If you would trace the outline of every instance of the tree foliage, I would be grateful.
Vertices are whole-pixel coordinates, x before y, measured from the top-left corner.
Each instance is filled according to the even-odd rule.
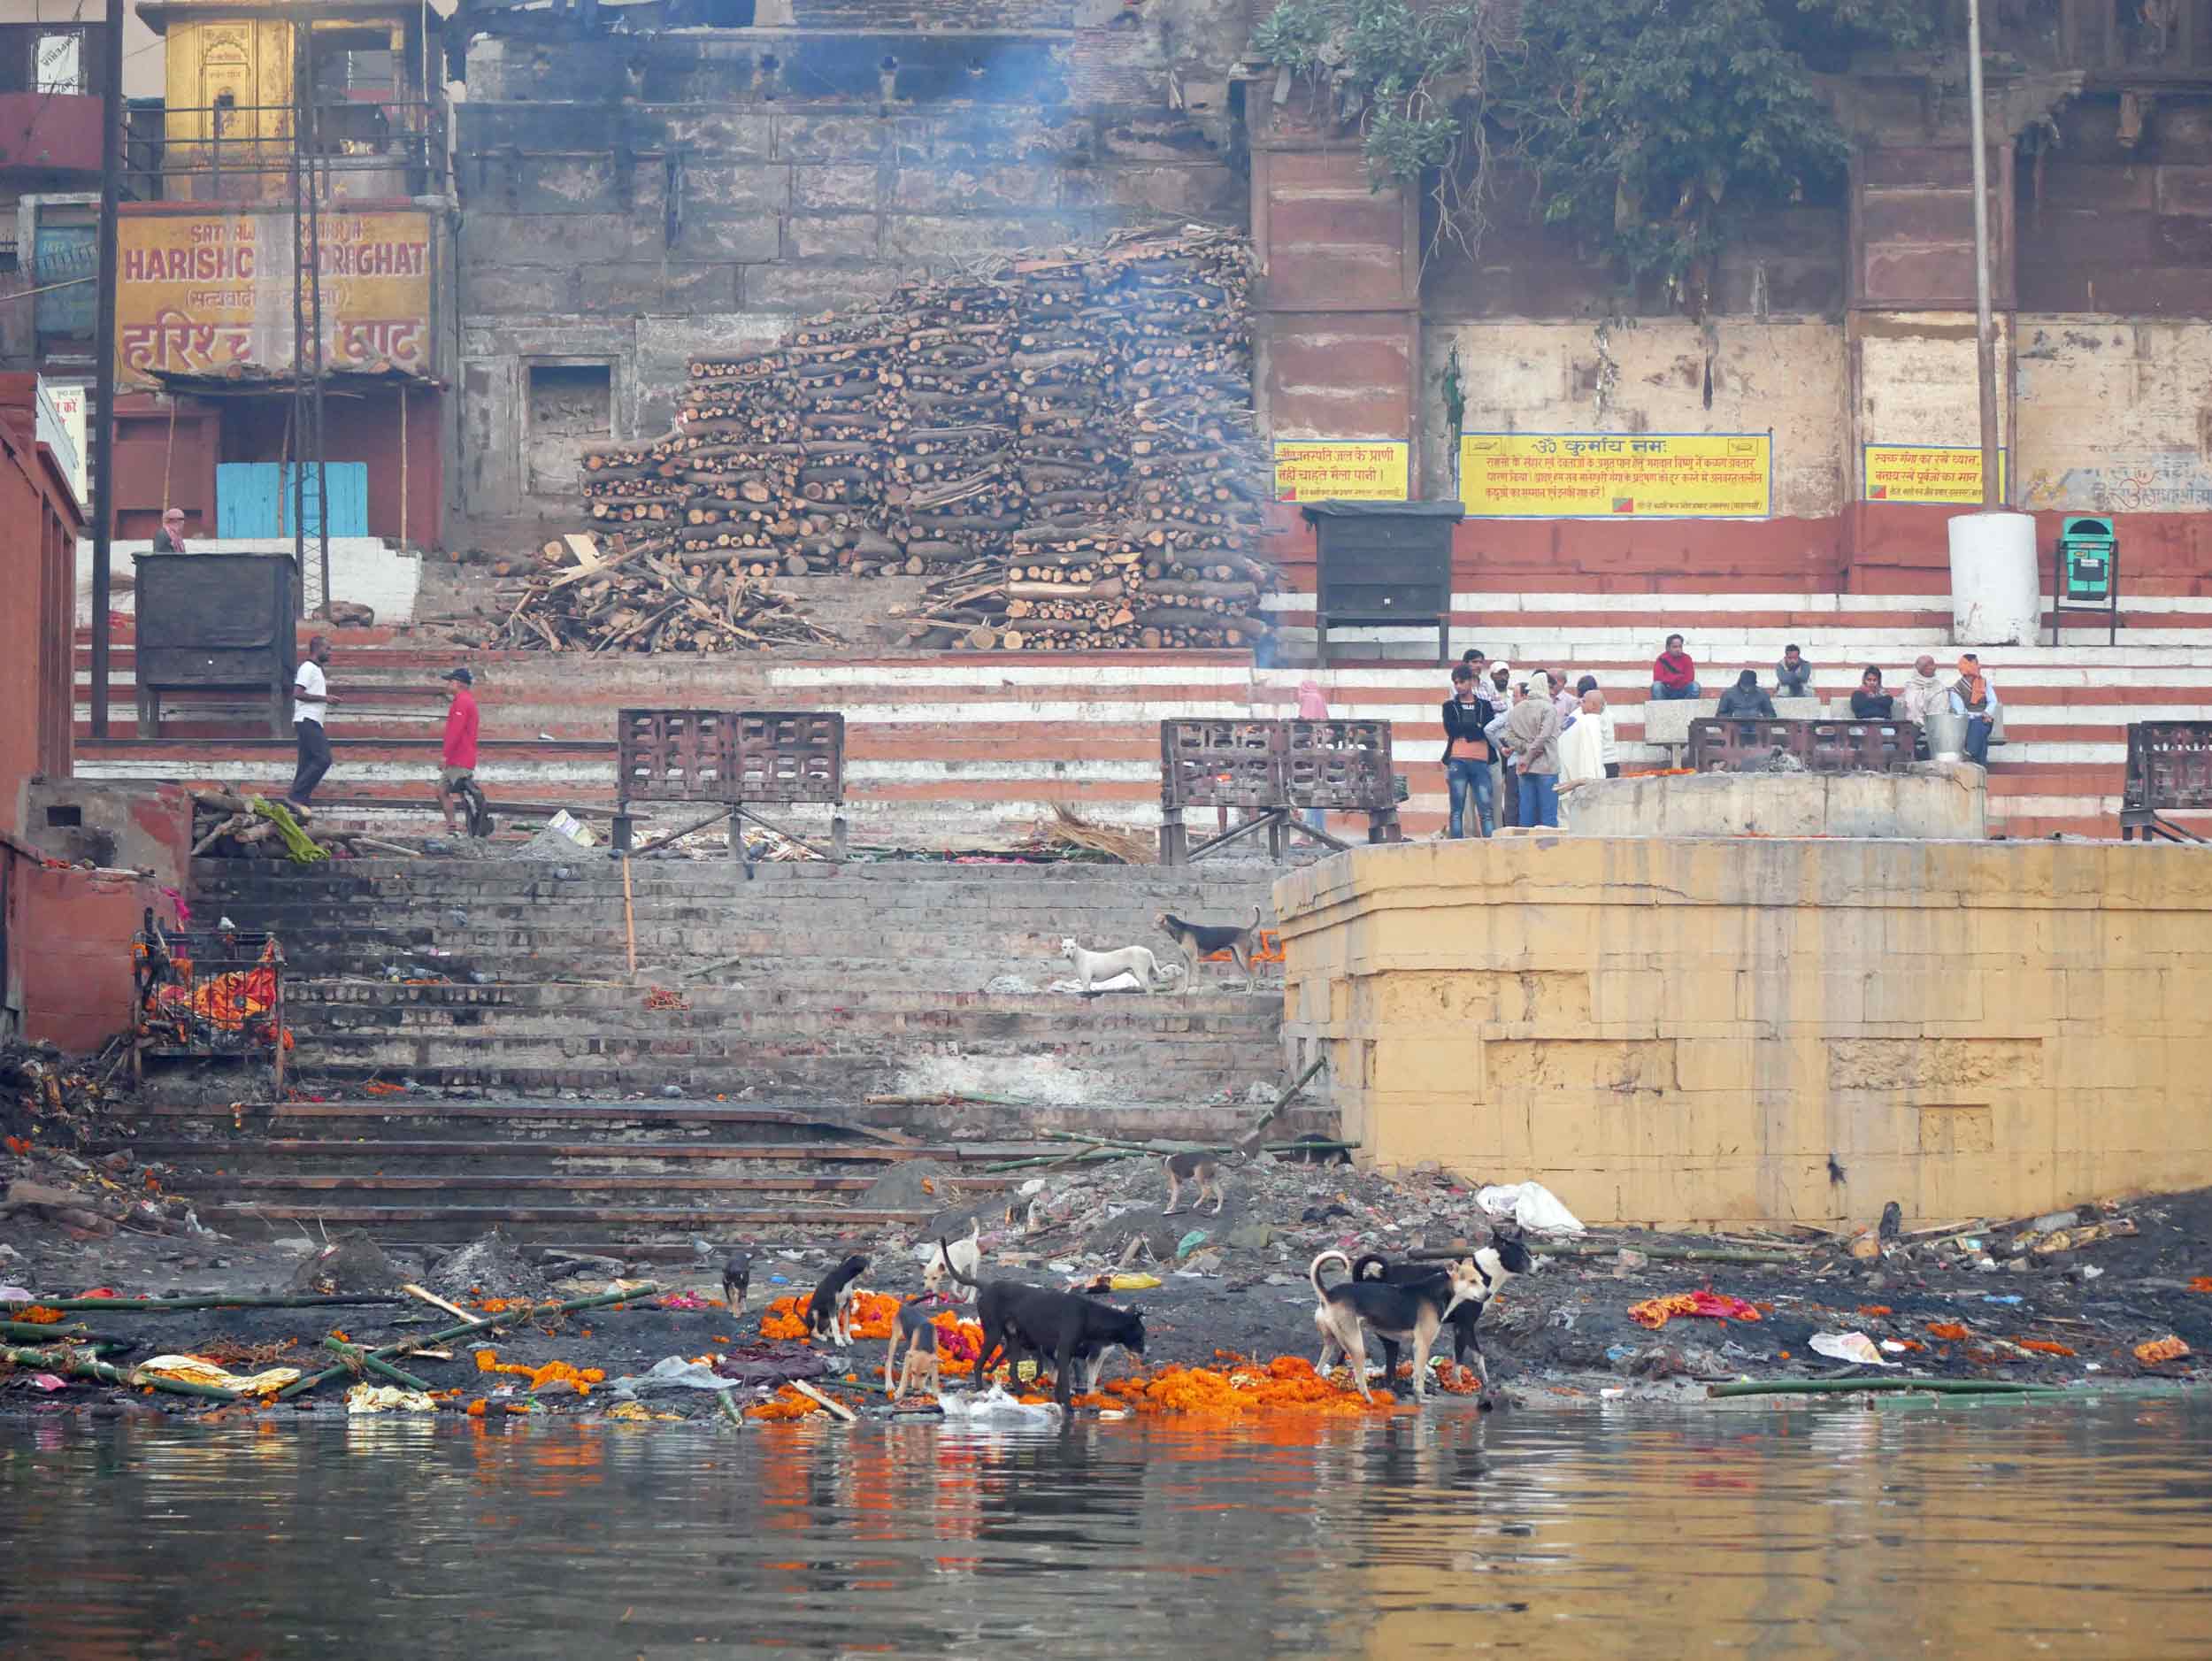
[[[1940,8],[1923,0],[1474,0],[1440,7],[1402,0],[1284,0],[1254,36],[1256,53],[1333,87],[1342,113],[1363,126],[1369,169],[1378,182],[1426,183],[1439,196],[1438,231],[1471,243],[1481,235],[1493,155],[1506,152],[1533,175],[1540,217],[1592,239],[1629,279],[1659,279],[1690,309],[1701,309],[1714,257],[1736,225],[1832,188],[1842,178],[1850,142],[1818,89],[1817,77],[1846,69],[1856,53],[1911,51],[1930,43]]]

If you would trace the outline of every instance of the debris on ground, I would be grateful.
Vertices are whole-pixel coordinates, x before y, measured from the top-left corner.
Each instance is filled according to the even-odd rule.
[[[455,1301],[495,1298],[504,1300],[542,1298],[551,1290],[543,1274],[527,1261],[506,1236],[495,1229],[439,1258],[424,1277],[423,1283],[434,1291]]]
[[[364,1230],[357,1229],[342,1233],[303,1259],[288,1283],[289,1290],[323,1295],[388,1293],[397,1290],[404,1278]]]

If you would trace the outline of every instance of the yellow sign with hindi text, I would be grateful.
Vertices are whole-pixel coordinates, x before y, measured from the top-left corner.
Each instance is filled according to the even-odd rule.
[[[1979,507],[1983,501],[1983,471],[1979,446],[1885,445],[1869,443],[1863,448],[1864,500],[1872,501]],[[1999,450],[1999,501],[2004,500],[2008,461],[2006,451]]]
[[[1409,445],[1403,442],[1370,441],[1279,441],[1275,447],[1275,499],[1279,502],[1311,502],[1329,499],[1394,501],[1409,499]]]
[[[1769,434],[1640,434],[1466,433],[1461,436],[1461,498],[1470,518],[1540,518],[1563,517],[1656,519],[1697,517],[1763,518],[1771,515],[1772,443]]]
[[[286,375],[293,369],[293,227],[289,214],[212,206],[203,211],[125,212],[118,226],[117,370],[125,385],[143,385],[166,375],[238,377],[251,373]],[[325,212],[319,219],[319,274],[325,365],[334,372],[388,368],[425,375],[433,370],[430,313],[432,222],[425,211],[403,211]]]

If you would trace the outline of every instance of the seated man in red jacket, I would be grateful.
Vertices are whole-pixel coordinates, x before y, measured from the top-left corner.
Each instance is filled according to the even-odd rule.
[[[1665,649],[1655,662],[1651,696],[1655,700],[1694,699],[1701,696],[1692,658],[1683,649],[1683,636],[1671,634],[1666,639]]]

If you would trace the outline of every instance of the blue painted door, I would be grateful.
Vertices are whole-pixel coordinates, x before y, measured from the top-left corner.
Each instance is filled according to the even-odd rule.
[[[217,472],[217,536],[223,538],[269,538],[289,534],[294,526],[296,463],[218,464]],[[357,462],[329,462],[321,470],[328,482],[330,534],[334,536],[367,536],[367,464]],[[322,517],[318,498],[317,469],[306,467],[304,521],[307,535],[318,535]]]

